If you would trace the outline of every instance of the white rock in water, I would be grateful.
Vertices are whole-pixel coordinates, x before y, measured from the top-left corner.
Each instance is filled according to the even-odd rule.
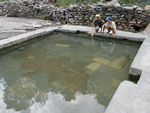
[[[96,71],[100,66],[102,64],[94,62],[85,67],[88,69],[92,71]]]
[[[94,58],[93,61],[104,64],[105,65],[109,65],[111,62],[110,61],[106,59],[101,57],[96,57],[98,58]]]
[[[60,47],[62,47],[67,48],[71,46],[67,44],[56,44],[55,46]]]
[[[127,62],[128,61],[127,57],[123,56],[123,57],[118,58],[112,61],[113,62],[109,65],[112,67],[117,69],[121,69]]]
[[[35,59],[35,57],[33,56],[28,56],[27,59]]]

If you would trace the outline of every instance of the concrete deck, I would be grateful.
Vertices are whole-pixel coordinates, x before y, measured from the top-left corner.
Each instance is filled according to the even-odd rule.
[[[121,83],[111,101],[105,112],[106,113],[150,113],[150,86],[145,84],[146,85],[137,85],[131,82],[125,81]]]
[[[122,31],[117,31],[117,34],[115,35],[109,35],[101,33],[96,33],[97,36],[104,36],[114,38],[125,39],[137,41],[144,41],[135,58],[131,66],[130,73],[136,76],[137,75],[141,75],[140,79],[137,84],[135,84],[131,82],[125,81],[121,83],[113,97],[110,103],[105,112],[106,113],[150,113],[150,68],[149,70],[150,64],[150,51],[149,53],[150,47],[150,37],[144,33],[130,33]],[[56,27],[49,27],[30,32],[19,35],[12,37],[6,39],[0,40],[0,49],[25,41],[38,36],[47,34],[51,32],[55,31],[74,32],[72,33],[79,32],[84,32],[90,34],[92,28],[90,27],[81,26],[63,25],[64,26]]]
[[[41,20],[37,19],[24,18],[12,17],[8,17],[0,16],[0,40],[3,39],[18,35],[32,31],[36,30],[37,29],[49,26],[52,24],[50,21]]]

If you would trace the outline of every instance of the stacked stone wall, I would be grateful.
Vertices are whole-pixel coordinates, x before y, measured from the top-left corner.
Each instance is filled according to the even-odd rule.
[[[70,23],[68,24],[79,25],[84,25],[91,26],[94,18],[95,14],[100,14],[104,21],[107,16],[112,16],[117,25],[117,29],[134,32],[139,31],[143,31],[150,21],[150,12],[137,7],[122,7],[106,6],[101,4],[87,5],[77,6],[79,5],[72,5],[68,7],[62,7],[58,8],[51,5],[44,4],[35,2],[4,2],[0,3],[0,16],[4,16],[21,17],[41,18],[49,19],[53,21],[59,21],[63,24]]]

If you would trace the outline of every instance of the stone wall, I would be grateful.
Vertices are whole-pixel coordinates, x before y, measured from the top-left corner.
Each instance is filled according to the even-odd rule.
[[[84,5],[80,6],[76,5],[72,5],[68,7],[62,7],[58,8],[51,5],[48,5],[37,2],[2,2],[4,3],[0,3],[0,16],[27,17],[38,18],[42,18],[49,19],[55,21],[59,21],[63,24],[70,23],[70,24],[79,25],[92,25],[92,22],[94,18],[95,14],[101,14],[101,16],[104,20],[107,16],[112,16],[117,25],[117,29],[134,32],[137,31],[142,31],[147,26],[150,21],[150,12],[149,12],[138,7],[122,7],[106,6],[102,4],[98,3],[93,5]]]

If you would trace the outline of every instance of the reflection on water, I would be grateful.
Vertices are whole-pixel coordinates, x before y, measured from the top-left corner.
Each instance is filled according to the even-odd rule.
[[[38,39],[23,43],[25,46],[18,48],[13,51],[6,54],[0,56],[0,99],[0,113],[64,113],[103,113],[105,108],[108,104],[111,98],[120,82],[128,78],[128,71],[131,63],[140,45],[139,43],[128,42],[122,41],[106,40],[102,38],[101,40],[92,40],[81,38],[79,38],[81,34],[77,35],[68,35],[60,33],[54,33],[53,35],[42,37]]]
[[[75,100],[67,101],[66,101],[62,95],[63,94],[58,94],[48,93],[48,99],[44,105],[40,104],[41,103],[36,103],[31,107],[31,111],[33,111],[33,113],[46,113],[44,112],[49,113],[103,113],[105,108],[103,105],[98,104],[97,100],[96,100],[94,95],[84,94],[86,95],[76,93],[75,96]],[[50,108],[52,109],[49,109]]]
[[[75,94],[75,99],[70,100],[72,101],[67,101],[65,100],[63,95],[59,93],[58,94],[51,92],[50,92],[44,95],[47,95],[45,96],[47,100],[43,99],[45,100],[43,104],[41,101],[36,103],[34,99],[38,96],[43,96],[40,92],[36,92],[37,95],[33,95],[36,97],[29,100],[26,100],[25,104],[31,104],[31,101],[34,101],[34,104],[31,105],[31,107],[25,110],[18,112],[11,109],[6,109],[6,104],[5,104],[3,99],[4,89],[4,80],[1,80],[0,83],[0,106],[0,112],[3,113],[103,113],[105,108],[104,106],[99,104],[95,98],[95,95],[85,94],[85,95],[78,93]],[[14,97],[14,96],[18,97],[16,96],[21,97],[18,99],[14,101],[18,102],[21,101],[24,101],[24,99],[20,99],[20,98],[26,98],[30,93],[27,93],[19,88],[22,91],[15,93],[16,92],[12,89],[10,90],[9,95],[10,96],[9,99],[13,99]],[[31,95],[33,93],[34,89],[36,89],[34,85],[30,83],[31,88],[25,85],[25,86],[22,87],[33,89],[31,90],[29,92],[31,91]],[[21,102],[21,103],[19,104],[24,104]],[[19,96],[18,94],[19,92]]]

